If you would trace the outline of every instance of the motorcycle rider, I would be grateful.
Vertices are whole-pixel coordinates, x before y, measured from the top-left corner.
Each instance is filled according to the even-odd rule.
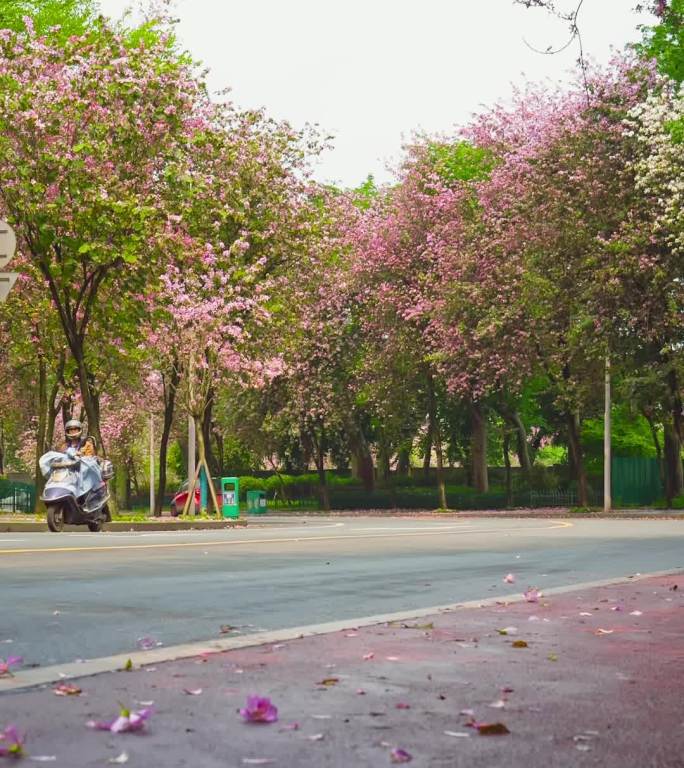
[[[71,419],[65,423],[66,445],[65,451],[71,448],[75,450],[79,455],[91,457],[96,457],[95,442],[94,438],[88,436],[83,439],[83,425],[81,421],[77,419]]]

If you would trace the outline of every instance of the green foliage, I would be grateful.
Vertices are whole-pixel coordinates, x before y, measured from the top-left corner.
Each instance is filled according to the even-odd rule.
[[[454,143],[443,143],[431,142],[428,147],[428,157],[436,172],[447,184],[452,185],[460,182],[481,181],[486,179],[497,163],[490,151],[474,146],[466,141]]]
[[[671,121],[665,125],[670,134],[674,144],[684,144],[684,118],[679,118],[681,119]]]
[[[681,84],[684,80],[684,0],[670,0],[667,6],[663,11],[659,23],[655,26],[643,28],[643,41],[637,48],[641,54],[649,58],[655,58],[658,63],[659,70]]]
[[[375,199],[378,195],[378,189],[375,183],[373,175],[369,174],[364,182],[352,191],[354,203],[360,210],[367,210],[372,204]]]
[[[613,406],[611,435],[613,453],[617,456],[654,458],[656,454],[653,438],[647,420],[639,414],[634,413],[630,408],[629,404],[621,403]],[[588,467],[598,469],[602,468],[604,431],[602,418],[591,418],[584,421],[582,432],[582,441],[586,452]]]
[[[96,16],[98,8],[96,0],[2,0],[0,7],[0,28],[11,29],[15,31],[23,31],[27,28],[24,19],[29,16],[37,34],[43,34],[56,27],[60,27],[59,37],[65,39],[73,35],[83,34],[90,28]]]
[[[564,464],[567,460],[567,446],[555,444],[550,444],[540,448],[536,455],[535,462],[544,467],[548,467],[560,464]]]

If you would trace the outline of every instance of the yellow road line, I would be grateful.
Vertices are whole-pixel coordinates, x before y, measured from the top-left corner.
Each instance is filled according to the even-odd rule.
[[[456,535],[487,532],[507,533],[519,530],[525,531],[550,530],[573,527],[573,523],[562,521],[558,521],[553,524],[540,527],[529,528],[525,527],[500,530],[496,529],[464,530],[447,531],[443,530],[435,531],[401,533],[353,534],[341,536],[324,536],[237,540],[166,543],[160,543],[82,547],[19,548],[0,549],[0,555],[56,553],[91,552],[122,550],[138,550],[180,548],[230,546],[249,544],[284,543],[299,543],[313,541],[343,541],[348,539],[383,538],[393,538],[405,536],[423,536]]]

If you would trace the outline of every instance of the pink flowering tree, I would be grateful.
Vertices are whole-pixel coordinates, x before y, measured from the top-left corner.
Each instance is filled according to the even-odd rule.
[[[479,241],[473,294],[466,303],[456,294],[450,304],[474,305],[480,321],[473,326],[478,349],[504,349],[508,363],[502,366],[495,356],[489,373],[500,380],[535,370],[547,376],[558,414],[562,417],[582,505],[588,503],[588,489],[580,435],[582,412],[590,410],[610,341],[603,329],[596,299],[605,283],[596,278],[611,263],[604,243],[620,231],[635,203],[633,177],[626,165],[631,146],[624,134],[624,118],[643,95],[649,75],[628,62],[618,62],[611,70],[592,74],[588,80],[590,101],[582,83],[573,91],[555,94],[538,88],[520,95],[513,109],[498,107],[482,115],[469,130],[471,139],[500,159],[491,176],[477,191],[487,235]]]
[[[236,269],[218,268],[212,246],[205,246],[199,258],[205,269],[183,270],[172,266],[161,279],[161,296],[168,301],[168,329],[172,334],[171,338],[151,335],[147,340],[163,349],[172,345],[171,355],[177,354],[178,375],[183,381],[183,393],[187,410],[196,423],[199,459],[196,477],[191,478],[185,515],[188,511],[200,469],[204,469],[210,478],[211,472],[207,462],[204,435],[202,424],[214,390],[222,378],[236,375],[249,368],[249,362],[244,358],[241,349],[246,337],[246,324],[252,320],[260,305],[245,287],[245,282],[237,278]],[[219,509],[212,483],[209,484],[216,510]]]
[[[4,158],[0,172],[0,214],[6,216],[17,230],[22,253],[44,283],[74,364],[90,430],[102,445],[98,403],[100,387],[92,360],[114,316],[128,310],[126,304],[134,289],[140,290],[151,267],[152,246],[165,218],[160,205],[169,163],[204,122],[202,90],[189,65],[175,53],[168,31],[153,24],[127,34],[115,31],[102,19],[92,31],[65,40],[35,34],[29,24],[26,33],[0,31],[0,154]],[[100,317],[97,342],[92,336],[96,317]]]

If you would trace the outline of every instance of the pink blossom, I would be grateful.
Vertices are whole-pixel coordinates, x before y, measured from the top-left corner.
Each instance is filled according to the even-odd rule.
[[[248,695],[246,706],[238,711],[245,722],[263,724],[276,722],[278,718],[278,710],[276,706],[272,704],[270,699],[266,697],[260,697],[256,695]]]

